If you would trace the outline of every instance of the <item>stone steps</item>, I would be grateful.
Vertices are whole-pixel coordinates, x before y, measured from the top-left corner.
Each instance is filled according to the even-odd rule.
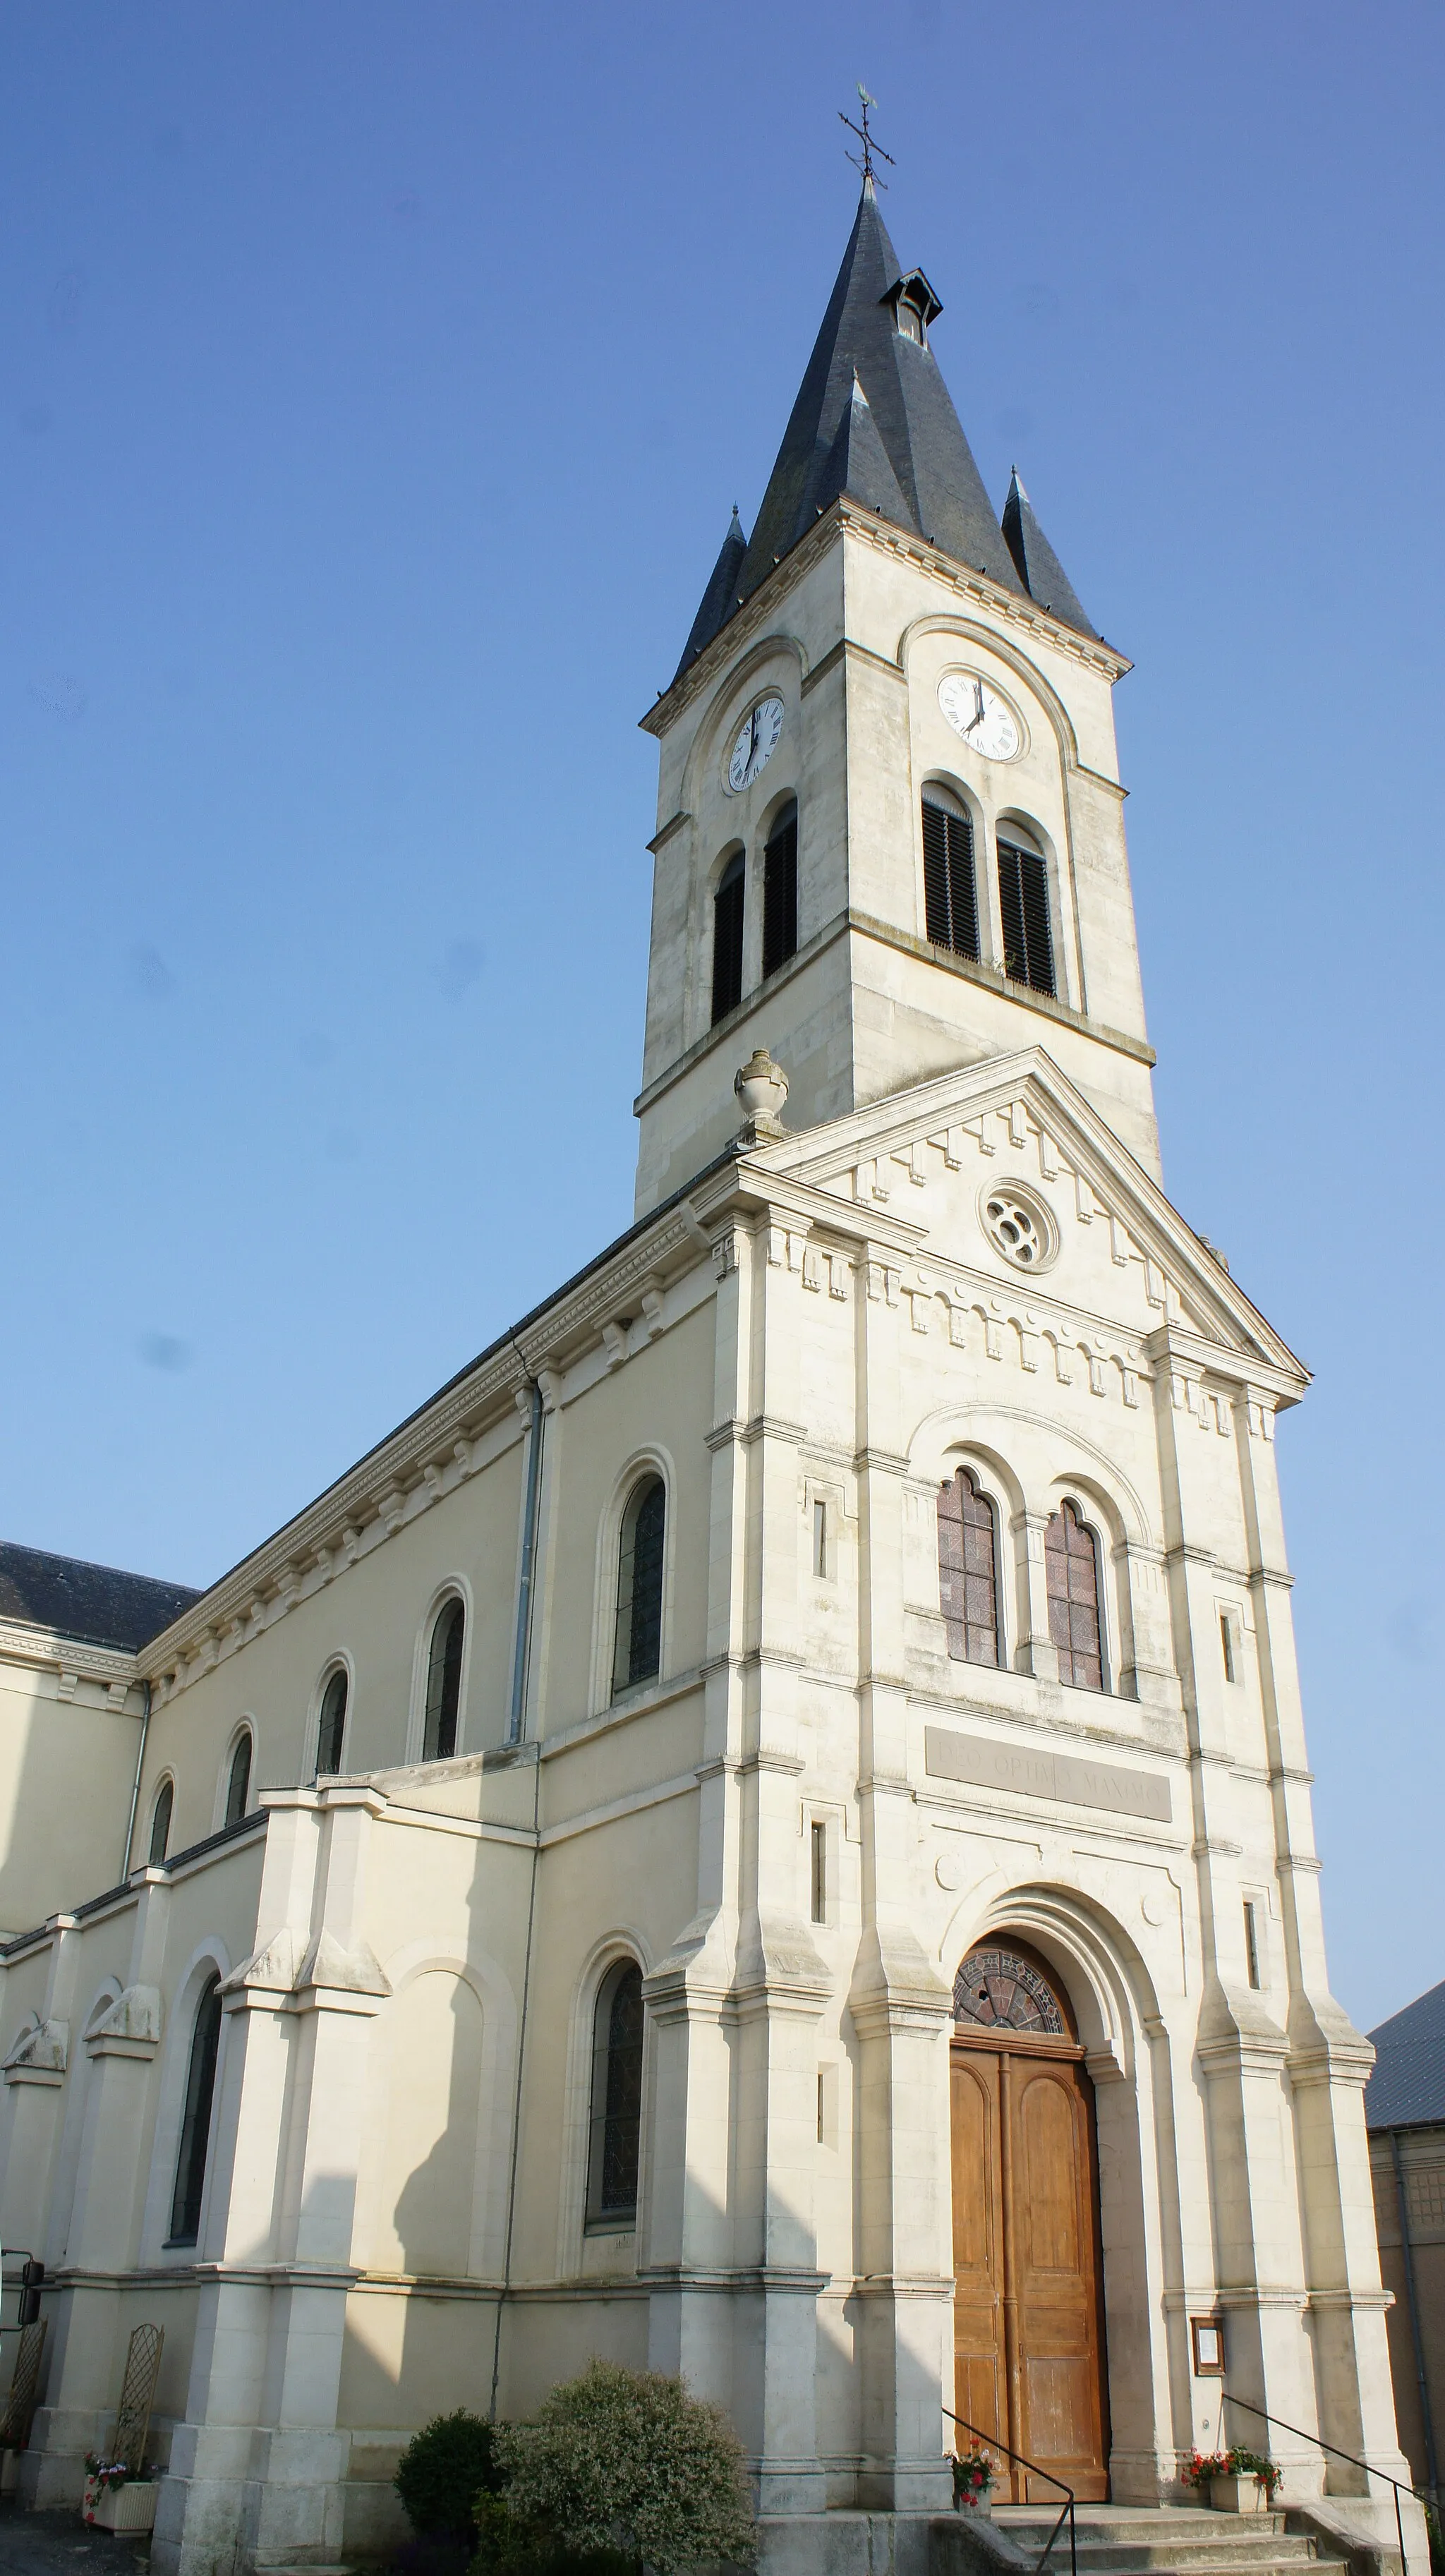
[[[1076,2556],[1079,2576],[1142,2576],[1142,2571],[1155,2571],[1155,2576],[1302,2576],[1305,2569],[1319,2569],[1322,2576],[1343,2575],[1345,2561],[1321,2553],[1313,2535],[1287,2532],[1283,2511],[1233,2516],[1197,2508],[1136,2508],[1084,2505],[1076,2508]],[[1039,2557],[1057,2518],[1055,2512],[1032,2505],[999,2505],[992,2514],[994,2526],[1033,2561]],[[1050,2554],[1047,2576],[1069,2576],[1068,2525],[1063,2526]]]

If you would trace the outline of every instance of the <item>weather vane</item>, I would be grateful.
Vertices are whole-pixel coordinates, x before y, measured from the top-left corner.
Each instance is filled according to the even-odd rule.
[[[860,170],[865,183],[875,181],[875,157],[895,167],[894,158],[876,144],[869,131],[869,110],[878,103],[859,82],[857,89],[861,105],[861,126],[856,124],[843,112],[839,111],[840,119],[862,144],[862,158],[848,151],[846,155],[855,168]],[[887,183],[877,179],[877,186],[886,187]]]

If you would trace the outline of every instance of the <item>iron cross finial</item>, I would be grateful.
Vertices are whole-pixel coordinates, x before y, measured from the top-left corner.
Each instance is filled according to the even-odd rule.
[[[848,151],[845,156],[860,170],[865,183],[875,182],[875,157],[895,167],[894,158],[876,144],[869,131],[869,110],[878,104],[860,82],[857,87],[861,108],[861,126],[856,124],[844,112],[839,111],[840,119],[862,144],[862,158]],[[876,179],[877,186],[887,186],[885,182]]]

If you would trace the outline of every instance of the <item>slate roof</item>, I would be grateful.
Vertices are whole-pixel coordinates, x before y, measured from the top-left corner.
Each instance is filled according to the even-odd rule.
[[[1376,2063],[1364,2093],[1367,2128],[1374,2130],[1421,2124],[1445,2123],[1445,1984],[1443,1980],[1368,2034],[1377,2052]]]
[[[737,515],[708,585],[679,665],[679,677],[832,501],[845,493],[972,569],[980,569],[1005,589],[1052,603],[1053,613],[1091,637],[1095,633],[1020,490],[1023,543],[1006,543],[931,348],[897,329],[899,289],[930,322],[941,306],[920,271],[904,276],[879,212],[872,181],[865,182],[845,255],[750,538],[738,552],[743,533]]]
[[[78,1641],[132,1653],[149,1642],[201,1596],[197,1590],[0,1541],[0,1618],[42,1628]]]
[[[1097,635],[1039,523],[1015,465],[1002,518],[1002,529],[1021,580],[1032,598],[1061,621],[1092,638]]]

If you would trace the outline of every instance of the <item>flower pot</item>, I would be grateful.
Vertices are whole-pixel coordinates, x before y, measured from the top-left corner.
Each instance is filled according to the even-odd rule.
[[[106,2488],[97,2496],[92,2517],[95,2526],[119,2534],[149,2533],[154,2525],[159,2482],[152,2480],[128,2480],[120,2485]]]
[[[1250,2475],[1215,2477],[1209,2481],[1209,2500],[1211,2508],[1218,2511],[1237,2513],[1260,2513],[1268,2509],[1264,2485],[1260,2479]]]
[[[102,2490],[99,2481],[87,2472],[85,2480],[82,2503],[82,2519],[88,2523],[93,2522],[95,2504]]]

